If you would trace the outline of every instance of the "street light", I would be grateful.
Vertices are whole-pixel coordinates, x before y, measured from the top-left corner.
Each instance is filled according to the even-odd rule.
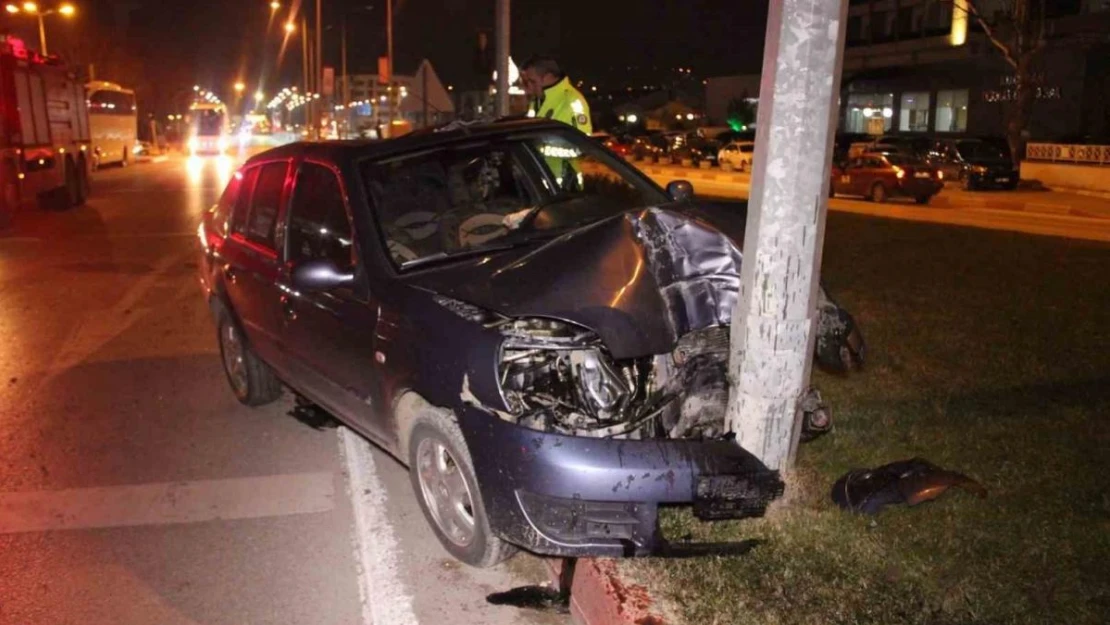
[[[265,97],[263,92],[261,91],[256,91],[254,95],[254,98],[256,102],[261,102],[264,98]]]
[[[270,2],[269,7],[270,5],[271,10],[275,11],[279,9],[281,5],[279,1],[273,0],[275,1]]]
[[[296,31],[296,25],[292,22],[286,22],[284,25],[284,29],[286,33],[291,34]]]
[[[45,57],[48,53],[44,23],[43,17],[54,14],[59,14],[65,17],[72,17],[76,12],[75,7],[71,4],[67,3],[63,4],[56,8],[42,11],[35,2],[24,2],[21,7],[14,4],[7,4],[4,9],[11,14],[25,13],[31,15],[35,15],[38,21],[41,52]]]
[[[241,94],[245,90],[246,86],[243,82],[237,81],[234,85],[234,89],[237,94]]]

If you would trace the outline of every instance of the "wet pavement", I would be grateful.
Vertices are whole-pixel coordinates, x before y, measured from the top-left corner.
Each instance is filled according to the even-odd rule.
[[[366,447],[380,523],[360,530],[355,511],[366,499],[350,497],[350,466],[335,427],[310,427],[292,417],[292,396],[259,410],[239,406],[225,385],[212,326],[195,278],[196,219],[217,197],[236,164],[233,160],[173,158],[95,173],[89,205],[66,212],[26,211],[0,234],[0,623],[226,624],[563,623],[566,617],[488,603],[487,595],[543,581],[543,571],[523,557],[490,571],[476,571],[452,561],[427,528],[402,467],[386,455]],[[366,540],[388,566],[365,567],[359,556]]]

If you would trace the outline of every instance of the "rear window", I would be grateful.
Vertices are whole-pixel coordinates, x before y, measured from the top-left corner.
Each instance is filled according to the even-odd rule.
[[[258,177],[259,171],[259,167],[253,167],[244,171],[237,195],[234,201],[234,208],[231,221],[231,231],[236,234],[245,235],[247,221],[249,214],[249,206],[251,195]]]
[[[261,166],[257,184],[252,195],[251,206],[245,234],[248,240],[271,249],[276,249],[274,241],[275,231],[281,198],[288,167],[287,163],[271,163]]]
[[[237,173],[232,178],[218,202],[212,211],[213,217],[211,221],[212,228],[221,236],[226,235],[229,219],[233,212],[239,193],[243,176],[241,173]]]

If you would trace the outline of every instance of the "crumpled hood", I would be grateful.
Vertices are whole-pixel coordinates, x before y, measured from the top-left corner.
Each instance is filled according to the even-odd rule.
[[[596,331],[616,359],[628,358],[672,351],[679,337],[692,330],[729,323],[739,289],[741,254],[745,217],[742,211],[707,205],[695,205],[669,209],[652,208],[622,214],[563,235],[539,246],[504,252],[422,272],[406,279],[410,284],[509,316],[542,316],[574,322]]]

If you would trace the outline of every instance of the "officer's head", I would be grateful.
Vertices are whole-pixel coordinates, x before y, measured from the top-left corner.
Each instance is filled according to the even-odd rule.
[[[521,67],[521,85],[529,97],[541,97],[545,88],[549,87],[562,79],[563,75],[557,61],[550,57],[536,55],[528,59]]]

